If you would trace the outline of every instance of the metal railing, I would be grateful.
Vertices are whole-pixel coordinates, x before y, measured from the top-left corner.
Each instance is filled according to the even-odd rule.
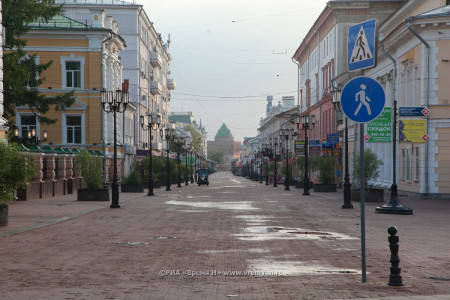
[[[138,4],[136,0],[131,0],[127,1],[121,0],[56,0],[55,3],[58,4],[72,4],[79,5],[77,4],[84,5],[136,5]]]

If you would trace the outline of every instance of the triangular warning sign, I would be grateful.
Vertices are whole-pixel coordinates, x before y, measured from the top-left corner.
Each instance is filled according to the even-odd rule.
[[[373,54],[369,46],[366,35],[364,31],[363,26],[361,26],[360,31],[359,29],[358,35],[355,41],[354,47],[352,51],[352,55],[350,61],[350,63],[354,63],[362,61],[373,58]]]

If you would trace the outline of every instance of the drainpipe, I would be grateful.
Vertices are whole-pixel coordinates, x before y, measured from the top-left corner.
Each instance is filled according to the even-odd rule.
[[[297,96],[298,98],[297,115],[300,116],[301,109],[300,104],[301,106],[300,99],[300,67],[298,62],[292,57],[291,59],[293,63],[297,65]],[[299,127],[296,129],[299,130]]]
[[[105,113],[102,107],[101,112],[101,134],[103,153],[103,178],[104,188],[107,188],[106,177],[106,145],[105,141],[104,124],[104,119]],[[110,31],[110,36],[102,42],[101,55],[100,63],[101,65],[101,89],[105,88],[105,77],[104,79],[105,69],[104,71],[105,66],[103,63],[103,56],[105,55],[104,51],[104,47],[105,43],[111,40],[112,40],[112,34]]]
[[[411,17],[406,19],[406,25],[413,35],[417,37],[420,41],[426,48],[426,75],[425,77],[426,81],[425,104],[427,108],[429,104],[430,84],[430,46],[413,28],[411,22],[415,18]],[[429,165],[429,144],[430,143],[426,142],[425,147],[425,186],[425,194],[429,194],[429,169],[428,171]],[[426,117],[426,133],[428,136],[428,127],[429,123],[428,118],[428,114]]]
[[[318,51],[317,53],[318,57],[317,61],[318,73],[318,78],[317,87],[316,87],[319,91],[318,103],[319,107],[319,121],[320,119],[319,126],[319,140],[322,141],[322,113],[320,89],[319,90],[320,84],[320,70],[321,72],[320,64],[321,60],[320,47],[320,31],[317,31],[318,46],[317,47]]]

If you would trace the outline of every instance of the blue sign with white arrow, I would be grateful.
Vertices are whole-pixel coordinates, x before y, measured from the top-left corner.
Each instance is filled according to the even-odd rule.
[[[383,111],[385,104],[385,93],[383,87],[374,79],[367,77],[355,77],[344,86],[341,96],[341,105],[343,111],[348,118],[356,122],[365,123],[376,119]]]
[[[375,46],[376,42],[376,19],[372,19],[361,23],[357,24],[350,27],[348,33],[347,41],[348,41],[347,47],[348,63],[348,71],[354,71],[369,68],[375,66],[376,50]]]

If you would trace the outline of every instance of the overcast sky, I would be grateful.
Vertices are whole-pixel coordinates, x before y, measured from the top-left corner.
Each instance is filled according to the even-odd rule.
[[[197,120],[201,119],[207,130],[211,141],[222,123],[226,123],[236,140],[242,141],[244,136],[256,136],[260,118],[265,115],[266,95],[273,95],[276,104],[283,96],[297,96],[297,66],[291,61],[291,57],[326,4],[327,0],[162,0],[140,0],[158,32],[162,33],[165,41],[170,33],[171,39],[170,51],[173,57],[171,65],[172,76],[178,85],[172,93],[171,111],[192,111]]]

